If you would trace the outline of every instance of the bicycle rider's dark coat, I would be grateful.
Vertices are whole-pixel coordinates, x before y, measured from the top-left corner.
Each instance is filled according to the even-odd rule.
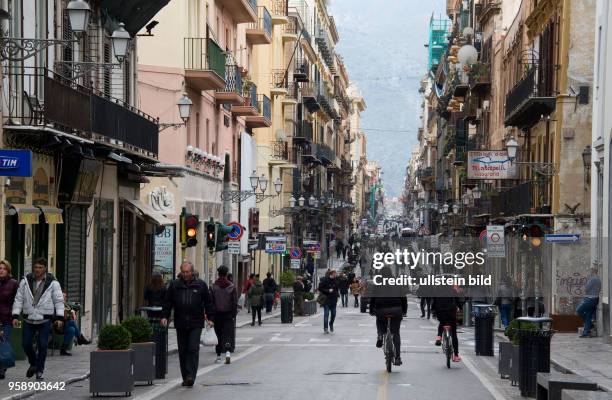
[[[163,316],[169,320],[172,309],[174,309],[174,326],[178,329],[191,329],[204,327],[205,313],[208,320],[214,320],[214,312],[210,295],[209,290],[205,282],[200,279],[193,278],[189,283],[180,277],[170,282],[167,290],[163,308]]]
[[[408,305],[406,296],[401,296],[397,297],[370,297],[370,314],[377,315],[383,313],[388,315],[392,315],[397,316],[405,315],[407,312]]]

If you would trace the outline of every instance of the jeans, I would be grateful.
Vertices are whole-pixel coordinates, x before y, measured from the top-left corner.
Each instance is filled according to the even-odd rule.
[[[199,361],[199,357],[200,339],[202,331],[202,328],[177,329],[176,330],[178,350],[181,374],[184,381],[188,378],[195,380],[197,373]]]
[[[64,336],[63,349],[67,350],[72,348],[75,337],[80,337],[81,333],[77,324],[75,320],[66,320],[64,326]]]
[[[359,307],[359,294],[355,294],[354,297],[354,306],[355,308]]]
[[[598,304],[599,298],[585,297],[582,302],[577,308],[576,313],[584,320],[583,336],[589,336],[592,328],[593,317],[594,317]]]
[[[256,316],[257,314],[258,323],[261,324],[261,315],[262,307],[260,306],[253,306],[251,307],[252,313],[252,324],[256,323],[255,322]]]
[[[10,344],[11,337],[13,328],[12,323],[8,323],[6,324],[2,324],[0,325],[0,329],[3,333],[3,339]],[[0,372],[5,372],[7,368],[0,368]]]
[[[268,313],[272,312],[272,308],[274,301],[274,293],[265,293],[264,295],[264,299],[265,303],[266,313]]]
[[[333,301],[333,302],[328,300],[328,302],[324,307],[324,330],[328,330],[328,327],[331,327],[333,330],[333,325],[335,320],[336,314],[337,301]]]
[[[504,327],[505,328],[507,328],[510,322],[511,318],[512,308],[512,304],[502,304],[499,306],[500,316],[501,320]]]
[[[233,352],[234,350],[234,337],[235,321],[233,313],[219,314],[215,315],[214,326],[215,333],[218,339],[218,343],[215,347],[217,356],[219,356],[223,353],[228,351]]]
[[[400,357],[401,342],[400,329],[401,325],[402,317],[396,317],[390,319],[390,329],[393,336],[393,342],[395,349],[395,356]],[[382,337],[386,334],[387,328],[387,318],[377,318],[376,320],[377,334]]]
[[[348,307],[348,293],[341,293],[341,301],[342,307]]]
[[[25,322],[23,324],[22,342],[24,351],[26,354],[30,365],[35,367],[37,373],[43,373],[44,369],[51,326],[51,321],[46,321],[40,324],[32,324]],[[38,333],[37,344],[37,353],[34,351],[33,344],[34,337],[36,333]]]

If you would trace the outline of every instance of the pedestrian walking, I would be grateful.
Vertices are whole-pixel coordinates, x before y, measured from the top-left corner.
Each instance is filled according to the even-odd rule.
[[[346,261],[347,252],[348,252],[350,248],[351,247],[347,244],[343,246],[342,251],[342,256],[344,261]]]
[[[500,318],[504,328],[507,328],[510,322],[512,313],[512,309],[515,296],[514,289],[511,282],[510,277],[504,276],[501,280],[500,286],[498,289],[497,297],[495,301],[495,305],[497,305],[499,309],[500,314]]]
[[[361,293],[362,287],[361,283],[355,278],[351,284],[350,287],[351,293],[354,297],[354,308],[358,308],[359,306],[359,297]]]
[[[59,283],[52,274],[47,272],[47,259],[41,258],[34,262],[32,273],[28,273],[21,281],[15,298],[12,310],[13,318],[13,326],[17,328],[21,325],[19,318],[22,313],[24,318],[22,337],[22,344],[30,365],[25,376],[30,378],[36,374],[36,379],[41,380],[43,376],[50,333],[52,324],[59,331],[63,331],[64,315],[64,304],[62,291]],[[37,333],[36,351],[33,345],[34,338]]]
[[[151,307],[163,307],[167,289],[166,285],[164,281],[161,273],[155,271],[152,275],[150,283],[145,287],[144,298],[146,306]],[[156,318],[158,319],[162,317],[162,312],[151,311],[147,311],[148,318]]]
[[[263,282],[264,292],[264,298],[265,302],[266,314],[270,314],[272,312],[272,308],[274,304],[275,294],[277,290],[277,285],[275,281],[270,272],[266,273],[266,278]]]
[[[322,301],[324,309],[324,317],[323,321],[324,329],[324,333],[334,332],[333,326],[335,321],[337,301],[339,296],[339,289],[338,285],[337,274],[335,270],[330,270],[321,280],[318,289],[320,296],[324,296],[324,301]]]
[[[341,239],[337,239],[336,244],[336,253],[337,257],[336,258],[340,259],[340,255],[341,256],[344,249],[344,244]]]
[[[261,313],[264,302],[264,288],[262,283],[259,278],[259,274],[254,274],[253,282],[250,287],[247,294],[251,308],[252,314],[252,321],[251,326],[255,326],[255,320],[257,314],[258,324],[260,327],[262,324],[261,317]]]
[[[419,289],[418,287],[416,294],[420,299],[421,318],[425,318],[427,313],[427,319],[430,319],[431,315],[431,309],[432,297],[430,296],[429,289],[426,285],[419,285]]]
[[[180,275],[169,284],[167,291],[163,309],[163,317],[159,323],[165,328],[173,310],[174,312],[174,324],[176,331],[180,368],[183,381],[182,386],[192,387],[196,378],[199,360],[200,339],[205,320],[208,319],[208,326],[213,328],[214,312],[209,291],[205,282],[195,276],[195,268],[191,262],[185,260],[180,267]]]
[[[302,276],[298,276],[295,283],[293,284],[294,300],[294,314],[298,316],[303,316],[304,314],[303,308],[304,304],[304,298],[305,288]]]
[[[306,270],[310,276],[314,275],[315,266],[314,259],[313,255],[310,253],[308,253],[306,259]]]
[[[255,280],[255,274],[251,273],[248,278],[245,282],[243,290],[243,292],[245,296],[244,306],[247,310],[247,313],[250,313],[250,302],[248,294],[250,287],[254,284]]]
[[[234,341],[235,320],[237,313],[237,294],[236,287],[228,278],[229,271],[227,267],[222,265],[217,269],[218,277],[212,286],[211,291],[212,295],[211,298],[215,312],[214,315],[214,329],[218,339],[218,343],[216,346],[216,362],[221,361],[221,354],[225,352],[225,363],[230,365],[231,359],[231,355],[234,351],[235,346]]]
[[[341,298],[341,306],[344,308],[348,307],[348,293],[350,284],[349,280],[346,275],[342,273],[339,278],[338,281],[338,285]]]
[[[11,264],[6,260],[1,260],[0,265],[0,340],[8,342],[10,344],[13,326],[12,323],[12,309],[19,285],[17,281],[11,277]],[[7,369],[0,366],[0,380],[5,378]]]
[[[596,314],[602,283],[599,277],[597,268],[591,268],[591,276],[587,282],[585,289],[585,296],[575,312],[584,320],[584,326],[582,334],[579,336],[582,338],[590,337],[590,333],[593,323],[593,318]]]

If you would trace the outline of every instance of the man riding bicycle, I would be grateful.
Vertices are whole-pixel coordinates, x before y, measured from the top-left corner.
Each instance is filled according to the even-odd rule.
[[[453,362],[460,362],[461,358],[459,355],[459,346],[457,334],[457,310],[463,306],[463,299],[459,296],[458,287],[453,287],[446,285],[436,287],[431,307],[432,311],[439,322],[437,335],[435,343],[436,346],[441,346],[442,334],[444,326],[451,326],[451,334],[454,353],[453,358]]]
[[[387,321],[390,320],[390,329],[393,336],[393,343],[396,350],[395,355],[394,365],[398,366],[402,364],[400,353],[401,343],[400,330],[402,318],[407,312],[407,298],[402,288],[395,286],[378,286],[370,299],[370,315],[376,316],[377,336],[376,347],[381,348],[383,344],[383,337],[387,330]],[[383,278],[392,278],[393,276],[390,266],[384,266],[379,273]]]

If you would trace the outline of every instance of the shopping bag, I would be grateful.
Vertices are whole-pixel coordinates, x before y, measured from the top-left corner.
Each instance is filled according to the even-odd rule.
[[[216,346],[218,343],[218,339],[215,333],[213,328],[206,328],[204,338],[202,343],[206,346]]]
[[[12,348],[9,342],[2,336],[0,336],[0,367],[4,369],[11,368],[15,366],[15,359],[13,353]]]
[[[245,295],[246,294],[242,293],[238,301],[238,305],[241,307],[244,307],[245,301]]]

